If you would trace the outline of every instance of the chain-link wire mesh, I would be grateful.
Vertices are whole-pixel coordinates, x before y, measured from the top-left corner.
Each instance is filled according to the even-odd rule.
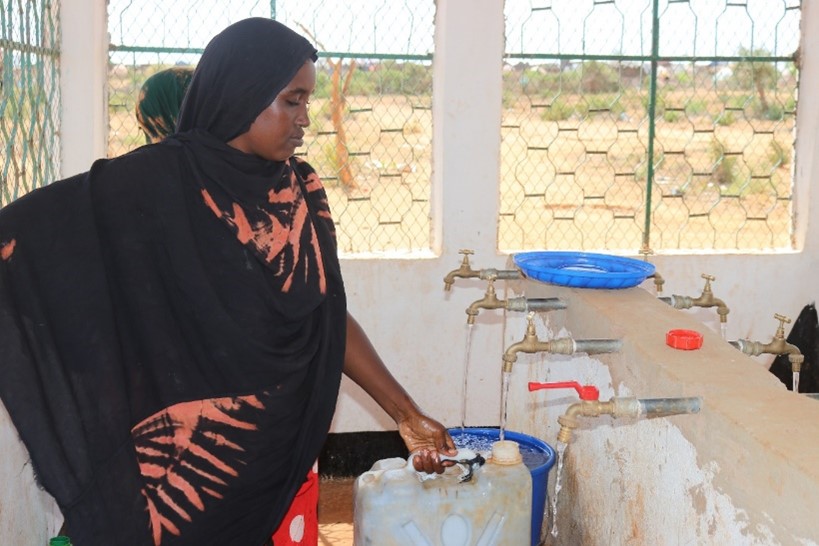
[[[566,0],[540,1],[507,0],[501,187],[498,245],[504,251],[533,249],[712,250],[784,249],[792,246],[792,173],[801,3],[797,0]]]
[[[305,146],[298,152],[315,167],[325,184],[335,220],[340,251],[349,254],[430,249],[431,137],[431,65],[433,50],[434,1],[368,0],[350,3],[325,0],[281,0],[264,3],[241,0],[218,1],[180,0],[176,2],[109,0],[110,61],[109,108],[110,123],[109,156],[119,155],[146,143],[135,119],[135,104],[142,82],[155,72],[173,65],[195,65],[209,39],[228,24],[250,16],[272,17],[305,35],[319,48],[316,91],[311,101],[311,122]]]
[[[59,13],[59,4],[41,0],[4,0],[0,17],[0,132],[2,136],[3,157],[0,161],[0,208],[31,190],[53,181],[59,171]]]

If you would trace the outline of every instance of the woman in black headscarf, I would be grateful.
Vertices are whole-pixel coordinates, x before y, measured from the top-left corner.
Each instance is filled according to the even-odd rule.
[[[260,545],[268,541],[322,447],[334,410],[342,371],[364,388],[395,420],[408,448],[422,454],[415,459],[418,470],[442,472],[438,452],[454,453],[454,446],[443,425],[424,415],[386,369],[356,321],[348,314],[326,193],[311,166],[293,156],[308,124],[307,103],[314,88],[316,51],[308,41],[275,21],[255,17],[231,25],[209,43],[197,68],[181,110],[176,133],[157,145],[147,146],[119,158],[95,162],[90,171],[37,190],[0,211],[0,396],[30,453],[38,478],[62,508],[68,531],[78,545],[207,544]]]

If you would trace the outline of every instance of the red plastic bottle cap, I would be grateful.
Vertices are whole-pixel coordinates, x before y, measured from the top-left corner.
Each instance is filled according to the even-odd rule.
[[[698,332],[692,330],[678,329],[667,331],[666,338],[666,343],[671,347],[682,350],[695,350],[701,348],[703,341],[702,335]]]

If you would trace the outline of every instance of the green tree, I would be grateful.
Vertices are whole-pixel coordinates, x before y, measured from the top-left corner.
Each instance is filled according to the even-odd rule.
[[[770,52],[763,49],[751,50],[741,47],[738,54],[746,60],[735,63],[733,67],[733,77],[740,88],[745,89],[754,89],[758,95],[761,111],[766,114],[770,109],[766,94],[766,90],[774,89],[779,75],[773,62],[761,60],[770,56]]]

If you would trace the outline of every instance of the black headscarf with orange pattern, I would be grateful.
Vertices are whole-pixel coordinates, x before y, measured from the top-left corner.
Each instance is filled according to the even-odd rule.
[[[243,132],[316,51],[304,38],[272,20],[254,18],[234,23],[210,42],[197,68],[174,136],[116,159],[96,161],[90,171],[37,190],[0,210],[0,396],[29,451],[40,483],[57,499],[75,544],[260,545],[268,541],[322,447],[335,407],[345,348],[346,303],[326,194],[313,169],[303,161],[270,162],[234,149],[225,143]]]

